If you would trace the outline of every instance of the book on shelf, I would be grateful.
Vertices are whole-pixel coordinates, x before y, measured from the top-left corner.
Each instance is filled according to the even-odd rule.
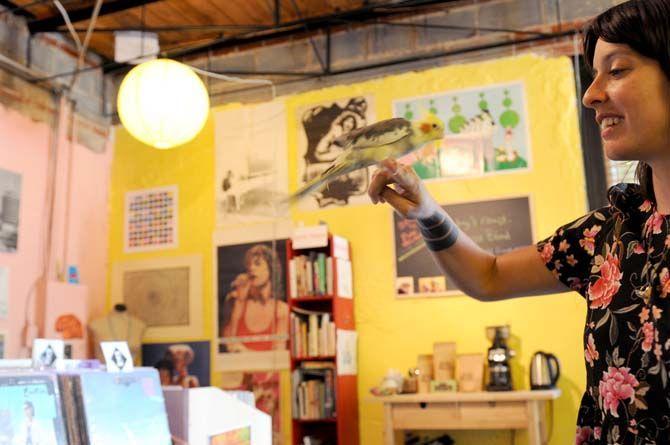
[[[323,445],[323,441],[319,438],[312,436],[308,435],[303,437],[303,440],[301,445]]]
[[[290,322],[291,336],[293,340],[292,349],[292,355],[295,357],[308,357],[331,356],[335,355],[336,342],[335,333],[336,331],[335,324],[330,313],[326,312],[309,311],[294,307],[291,311],[290,318]]]
[[[293,404],[293,415],[295,419],[304,420],[330,419],[335,417],[335,398],[334,383],[335,369],[333,363],[324,362],[319,364],[312,363],[312,366],[301,366],[293,370],[292,378],[293,382],[292,388],[293,392],[292,398]]]
[[[288,251],[287,277],[290,317],[289,332],[290,336],[291,376],[292,443],[298,445],[358,445],[358,408],[356,376],[350,372],[352,356],[349,349],[342,351],[338,350],[337,341],[342,332],[355,332],[351,254],[348,241],[320,227],[302,230],[287,243]],[[340,363],[347,365],[341,369]]]
[[[322,252],[318,252],[312,251],[307,254],[295,256],[289,260],[289,272],[290,294],[291,298],[297,298],[309,296],[323,296],[332,295],[333,289],[333,282],[332,259]]]

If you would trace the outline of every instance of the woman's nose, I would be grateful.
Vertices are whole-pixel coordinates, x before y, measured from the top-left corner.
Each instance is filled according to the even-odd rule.
[[[596,105],[605,101],[607,97],[605,90],[601,82],[597,76],[591,84],[587,90],[584,94],[582,102],[585,107],[590,108],[595,108]]]

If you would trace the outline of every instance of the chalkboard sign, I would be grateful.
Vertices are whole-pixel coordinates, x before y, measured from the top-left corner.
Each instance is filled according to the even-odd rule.
[[[533,243],[533,234],[530,213],[529,197],[520,197],[447,205],[443,206],[461,230],[482,248],[495,254],[500,254],[521,247],[527,246]],[[415,221],[405,219],[394,212],[394,221],[396,265],[396,294],[400,297],[430,296],[460,293],[456,287],[442,272],[424,243]]]

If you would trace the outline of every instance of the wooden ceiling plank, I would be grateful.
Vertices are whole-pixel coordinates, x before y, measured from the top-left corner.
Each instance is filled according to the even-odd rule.
[[[8,0],[0,0],[0,6],[6,8],[6,10],[11,11],[12,14],[28,18],[29,20],[33,20],[37,17],[27,9],[23,9],[21,5],[17,5],[16,2]]]
[[[99,18],[96,28],[109,29],[140,28],[142,24],[142,14],[144,10],[144,25],[148,28],[158,28],[163,29],[158,32],[162,50],[175,57],[191,55],[206,52],[208,43],[212,44],[209,49],[225,49],[235,45],[255,44],[269,40],[286,38],[305,30],[298,22],[292,0],[153,0],[142,7],[141,3],[149,0],[133,0],[135,7]],[[369,20],[377,14],[376,9],[366,5],[366,0],[295,0],[302,17],[307,20],[307,29],[315,30],[328,25],[329,17],[341,18],[355,21],[360,20]],[[248,34],[254,29],[218,28],[188,29],[188,26],[209,25],[274,25],[275,1],[280,3],[282,29],[266,29],[262,34]],[[114,57],[114,37],[112,32],[96,32],[89,48],[110,59]],[[380,16],[392,15],[394,7],[390,6],[388,11],[381,7]],[[431,0],[424,3],[448,3],[455,0]],[[82,20],[76,25],[77,29],[84,28],[88,20]],[[129,0],[105,0],[109,3]],[[31,0],[12,0],[17,3]],[[175,30],[168,30],[172,25]],[[182,25],[185,29],[177,29]],[[201,41],[206,45],[198,45]]]
[[[53,5],[53,0],[10,0],[19,7],[23,7],[30,10],[37,20],[38,19],[53,15],[57,10]],[[67,5],[67,1],[65,0],[60,1],[65,6]]]
[[[147,4],[164,0],[116,0],[111,2],[103,3],[98,16],[103,16],[120,12]],[[42,19],[35,20],[28,23],[28,27],[31,33],[46,32],[51,32],[57,30],[60,26],[64,25],[64,18],[59,14]],[[87,7],[74,10],[68,12],[71,22],[75,23],[90,19],[93,11],[93,7]]]
[[[235,20],[229,13],[226,8],[220,8],[221,3],[217,1],[208,1],[207,3],[210,8],[217,11],[218,15],[217,20],[212,20],[210,21],[218,23],[222,23],[239,24]],[[218,21],[222,18],[222,22]]]

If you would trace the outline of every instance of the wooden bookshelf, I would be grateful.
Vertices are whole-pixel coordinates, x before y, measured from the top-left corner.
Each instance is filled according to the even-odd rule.
[[[327,246],[314,248],[294,250],[292,240],[287,240],[287,273],[288,301],[291,314],[290,335],[291,372],[292,390],[292,445],[303,445],[303,437],[309,436],[319,439],[325,445],[359,445],[359,435],[357,375],[341,375],[338,369],[336,338],[331,338],[327,333],[318,335],[318,352],[314,355],[306,351],[304,334],[295,324],[299,318],[304,324],[304,317],[310,318],[304,311],[328,314],[327,321],[334,324],[334,332],[341,330],[355,331],[355,324],[353,302],[352,284],[349,279],[349,288],[343,291],[338,284],[338,263],[350,266],[350,248],[346,243],[346,258],[343,257],[342,239],[329,234]],[[332,369],[332,388],[334,415],[315,418],[309,416],[301,418],[301,412],[295,412],[298,395],[301,389],[295,385],[296,380],[304,381],[297,377],[296,370],[303,376],[315,368],[318,374],[320,363],[327,369]],[[297,272],[291,262],[302,255],[318,260],[318,254],[324,254],[332,259],[329,263],[332,283],[312,292],[297,292],[297,279],[290,275]],[[317,326],[321,327],[324,316],[319,316]],[[327,342],[331,342],[330,347],[322,348]],[[306,364],[310,367],[305,371],[302,367]],[[343,277],[352,275],[348,272]],[[301,352],[296,349],[302,347]],[[323,407],[324,413],[328,409]]]

